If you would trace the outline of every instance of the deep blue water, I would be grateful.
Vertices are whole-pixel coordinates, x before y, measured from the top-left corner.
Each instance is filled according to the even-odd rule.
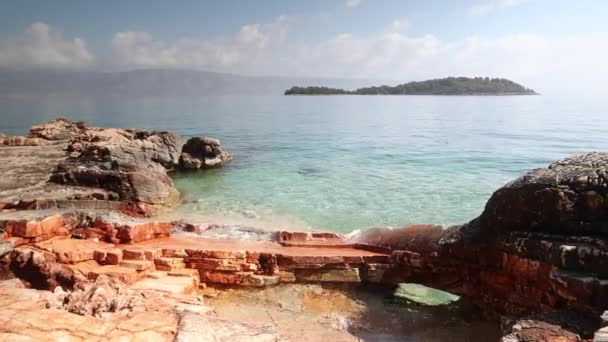
[[[112,98],[87,99],[77,98],[0,99],[0,132],[23,135],[32,124],[58,116],[87,121],[100,126],[135,127],[176,131],[185,136],[204,135],[220,138],[225,149],[236,155],[234,161],[226,168],[175,178],[184,195],[184,205],[179,212],[198,215],[205,221],[243,222],[264,226],[327,229],[343,232],[374,226],[399,226],[410,223],[463,223],[477,216],[494,190],[529,169],[544,166],[553,161],[580,152],[608,149],[608,100],[597,98],[542,95],[538,96],[490,97],[408,96],[258,97],[206,97],[195,99],[126,99]]]

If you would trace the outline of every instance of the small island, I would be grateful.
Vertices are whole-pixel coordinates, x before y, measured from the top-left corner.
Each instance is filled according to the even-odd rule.
[[[448,78],[435,79],[416,82],[410,82],[394,86],[390,86],[384,85],[361,88],[351,91],[337,88],[333,88],[318,86],[313,86],[303,87],[295,86],[285,91],[284,95],[473,95],[477,96],[482,95],[538,95],[535,91],[510,80],[502,78],[474,77],[475,78],[463,77],[446,77]]]

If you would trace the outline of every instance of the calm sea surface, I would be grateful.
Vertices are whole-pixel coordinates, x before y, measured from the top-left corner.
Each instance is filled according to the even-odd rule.
[[[236,96],[169,99],[128,100],[115,98],[86,99],[72,98],[0,99],[0,132],[23,135],[31,125],[60,115],[77,120],[86,120],[98,126],[135,127],[175,131],[186,136],[206,135],[220,138],[225,149],[236,155],[234,161],[226,168],[187,175],[176,175],[176,183],[184,195],[184,203],[178,213],[198,216],[205,221],[240,222],[274,228],[312,228],[344,232],[376,226],[399,226],[411,223],[463,223],[477,216],[494,190],[528,170],[576,153],[595,150],[608,150],[608,101],[604,99],[542,95],[511,97],[383,96],[288,97],[283,96],[251,97]]]

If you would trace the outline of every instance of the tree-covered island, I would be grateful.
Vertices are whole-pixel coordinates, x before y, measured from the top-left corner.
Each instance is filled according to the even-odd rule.
[[[285,91],[284,95],[538,95],[535,91],[510,80],[501,78],[476,77],[472,78],[466,77],[450,77],[446,78],[436,79],[416,82],[410,82],[394,86],[389,86],[385,85],[360,88],[352,91],[336,88],[332,88],[317,86],[313,86],[303,87],[295,86]]]

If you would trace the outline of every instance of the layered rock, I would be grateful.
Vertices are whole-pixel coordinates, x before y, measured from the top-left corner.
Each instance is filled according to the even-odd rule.
[[[8,175],[5,182],[0,180],[0,209],[30,209],[83,207],[89,209],[103,209],[120,210],[137,215],[153,213],[173,206],[177,202],[179,195],[168,173],[175,169],[204,168],[221,165],[232,157],[221,149],[218,140],[210,138],[193,138],[184,146],[181,136],[171,132],[159,132],[146,130],[90,127],[87,123],[57,119],[31,127],[28,137],[0,137],[0,145],[11,146],[0,149],[0,165],[0,172],[5,168]],[[18,164],[28,172],[19,172],[14,164]]]
[[[599,318],[608,305],[608,153],[591,153],[570,158],[530,172],[495,192],[480,217],[466,224],[447,228],[431,225],[417,225],[394,230],[371,229],[349,241],[336,234],[280,232],[274,235],[272,241],[240,243],[168,238],[174,223],[109,218],[83,213],[54,213],[32,217],[19,213],[4,213],[0,225],[4,241],[0,244],[1,271],[9,270],[32,287],[43,289],[76,289],[94,280],[108,277],[137,286],[170,292],[190,292],[199,282],[260,287],[290,282],[369,283],[392,284],[405,281],[419,283],[468,297],[491,315],[514,315],[515,319],[505,326],[506,341],[551,340],[558,337],[566,341],[590,337],[591,332],[599,327]],[[33,127],[28,138],[11,138],[13,146],[0,148],[0,158],[8,155],[27,174],[37,176],[26,178],[11,173],[6,164],[0,163],[5,179],[0,181],[0,211],[79,205],[95,211],[119,211],[135,214],[149,213],[150,208],[171,207],[178,195],[167,172],[174,169],[200,169],[223,164],[231,157],[221,150],[217,139],[192,138],[182,147],[180,137],[173,133],[123,129],[102,129],[61,119]],[[556,310],[572,312],[590,321],[591,328],[578,331],[567,324],[573,320],[552,320],[532,314]],[[167,272],[163,281],[143,279],[158,271]],[[182,316],[171,314],[174,323],[169,334],[173,337]],[[85,288],[73,300],[92,295],[93,288]],[[101,307],[83,307],[84,314],[106,310]],[[190,325],[184,323],[183,332],[192,333]],[[604,336],[606,331],[597,331],[596,336]],[[61,150],[67,145],[67,156]]]
[[[194,137],[189,139],[183,147],[179,162],[182,169],[195,170],[215,167],[220,166],[232,159],[231,155],[226,152],[221,150],[220,145],[220,141],[217,139],[205,137]]]
[[[608,155],[598,152],[579,155],[553,163],[546,168],[537,169],[512,182],[495,192],[488,202],[484,211],[478,220],[485,232],[498,234],[519,231],[556,234],[568,236],[581,236],[590,235],[608,237],[608,202],[605,198],[608,194]]]
[[[446,229],[433,226],[418,226],[389,231],[385,230],[371,230],[358,237],[356,242],[391,251],[395,268],[383,275],[383,282],[417,282],[469,297],[491,314],[511,314],[519,316],[558,309],[573,310],[595,322],[608,306],[608,272],[606,267],[608,258],[607,224],[608,209],[606,205],[608,164],[608,153],[589,153],[557,162],[544,169],[537,169],[497,190],[488,202],[481,216],[467,224]],[[525,328],[529,332],[537,330]]]
[[[50,181],[55,183],[100,188],[116,194],[118,200],[125,202],[133,202],[153,206],[172,206],[177,200],[179,195],[167,173],[167,168],[173,168],[177,163],[181,142],[181,137],[174,133],[116,129],[89,129],[70,141],[67,149],[70,155],[65,161],[59,164],[50,177]]]

